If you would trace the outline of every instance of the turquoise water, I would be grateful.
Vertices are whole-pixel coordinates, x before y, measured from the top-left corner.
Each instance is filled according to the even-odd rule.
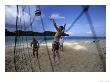
[[[63,37],[64,41],[69,41],[82,40],[94,40],[93,37],[83,37],[69,36],[65,36],[67,37]],[[33,36],[19,36],[21,37],[17,37],[17,43],[28,43],[26,42],[30,43],[32,40]],[[15,36],[6,36],[5,39],[5,43],[6,47],[7,45],[11,45],[15,43]],[[44,40],[45,42],[44,36],[34,36],[39,42],[40,43],[44,43]],[[50,42],[53,40],[53,36],[46,36],[47,41]],[[106,40],[106,37],[98,37],[98,39],[102,39]]]

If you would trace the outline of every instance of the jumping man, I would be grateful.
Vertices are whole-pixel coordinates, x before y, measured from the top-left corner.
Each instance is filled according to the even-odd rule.
[[[60,62],[59,48],[59,44],[60,45],[59,41],[61,37],[64,32],[66,24],[63,26],[59,26],[59,28],[56,24],[55,20],[54,19],[50,19],[52,22],[57,32],[56,33],[54,37],[54,39],[52,45],[52,49],[54,56],[53,54],[54,63],[55,61],[56,54]]]

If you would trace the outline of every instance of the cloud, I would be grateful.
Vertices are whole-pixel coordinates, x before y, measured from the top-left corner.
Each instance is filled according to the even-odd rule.
[[[85,33],[89,34],[93,34],[92,33],[91,31],[89,31]]]
[[[74,34],[71,32],[66,32],[66,33],[72,35],[70,34]]]
[[[65,17],[60,15],[61,14],[51,14],[50,18],[59,19],[65,19]]]
[[[65,33],[70,35],[74,35],[76,34],[70,31],[69,32],[65,32]]]

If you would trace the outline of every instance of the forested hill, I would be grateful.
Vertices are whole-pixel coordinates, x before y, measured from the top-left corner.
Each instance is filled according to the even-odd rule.
[[[6,29],[5,30],[5,36],[16,36],[14,35],[23,36],[34,36],[32,35],[39,36],[54,36],[56,32],[49,31],[41,32],[37,32],[27,31],[23,31],[19,30],[17,31],[11,32]],[[69,36],[69,34],[64,33],[63,36]]]

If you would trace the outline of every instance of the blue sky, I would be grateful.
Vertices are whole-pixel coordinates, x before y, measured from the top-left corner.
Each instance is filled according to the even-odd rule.
[[[65,23],[67,24],[66,29],[68,28],[77,16],[81,13],[82,9],[83,8],[79,5],[41,5],[40,8],[41,8],[42,16],[44,23],[44,24],[46,31],[56,31],[53,25],[49,19],[49,17],[51,17],[55,19],[58,26],[60,25],[64,25]],[[97,36],[106,36],[106,7],[102,5],[91,5],[88,12],[89,12],[90,15],[93,22],[93,26],[94,25]],[[76,22],[76,23],[67,33],[72,36],[92,36],[92,32],[91,31],[86,17],[85,14]],[[12,5],[13,6],[9,5],[11,6],[6,6],[5,9],[5,21],[6,19],[5,23],[8,25],[15,25],[16,19],[16,6]],[[26,21],[27,30],[31,30],[29,26],[30,22],[29,18],[31,17],[33,20],[35,9],[36,11],[35,7],[36,8],[35,6],[22,6],[25,7],[24,13],[25,23]],[[41,32],[43,31],[40,19],[39,17],[36,17],[34,22],[33,23],[33,31],[37,32]],[[22,23],[23,25],[23,20],[24,22],[22,15],[21,6],[19,6],[19,10],[21,15],[19,15],[19,19],[21,16]],[[6,26],[7,29],[11,31],[15,31],[15,27],[10,27]],[[29,16],[29,12],[28,7],[30,7],[31,11],[31,15],[30,15]]]

